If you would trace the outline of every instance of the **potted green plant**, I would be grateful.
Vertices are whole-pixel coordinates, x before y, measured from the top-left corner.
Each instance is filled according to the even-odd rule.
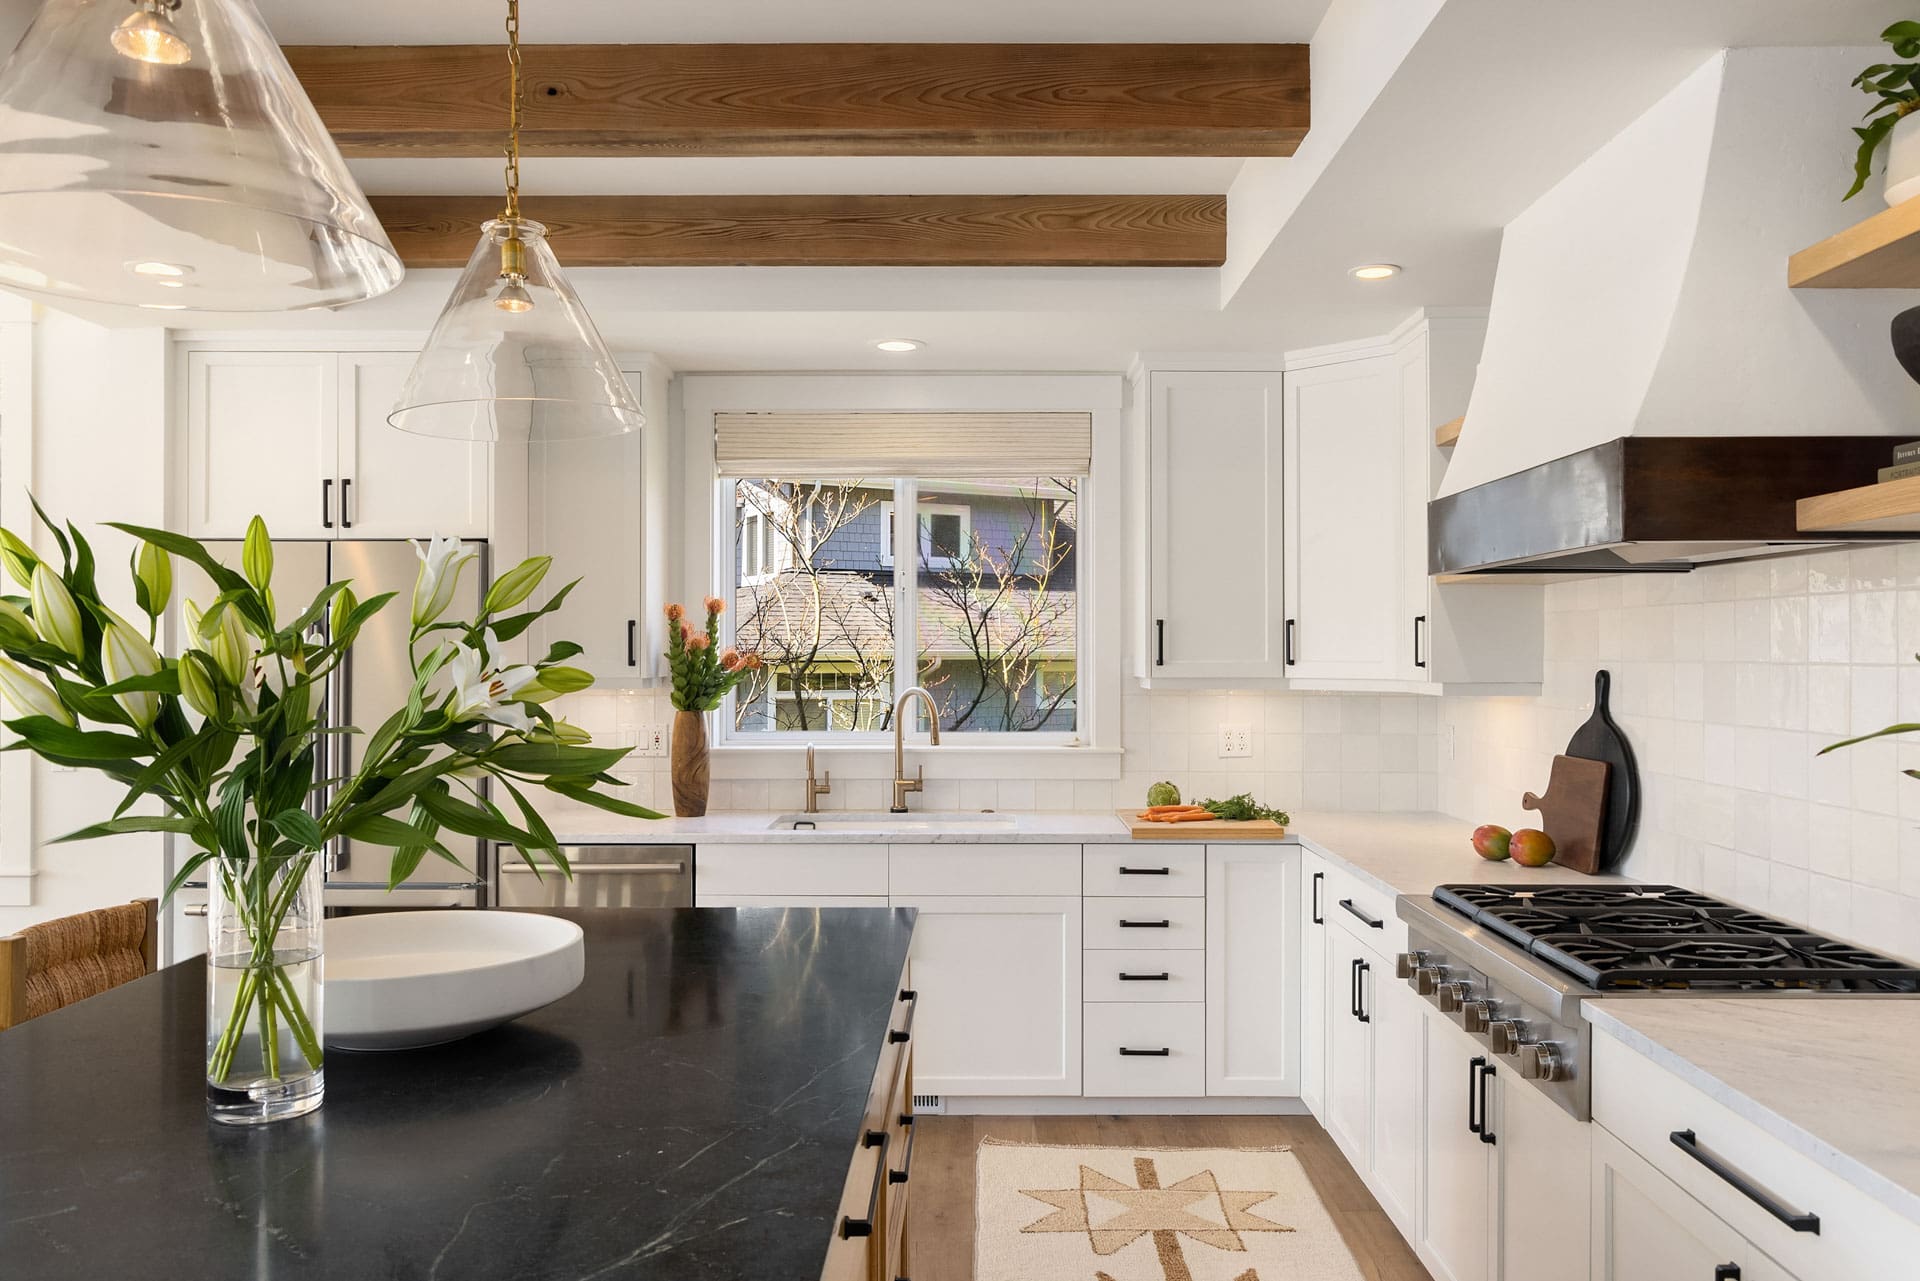
[[[1883,198],[1890,207],[1920,194],[1920,122],[1911,117],[1920,107],[1920,61],[1872,64],[1856,76],[1851,83],[1874,100],[1862,118],[1868,123],[1852,128],[1858,139],[1854,168],[1854,181],[1842,200],[1850,199],[1863,189],[1870,176],[1874,156],[1884,141],[1888,146]],[[1920,58],[1920,21],[1901,21],[1888,26],[1880,36],[1902,60]]]
[[[532,664],[506,662],[499,647],[560,606],[571,584],[539,607],[522,609],[548,571],[548,558],[529,559],[493,582],[475,619],[444,619],[469,554],[447,538],[423,547],[410,613],[411,690],[384,720],[358,728],[333,723],[323,697],[327,679],[394,593],[359,600],[348,582],[333,583],[297,609],[274,597],[274,547],[258,517],[249,525],[238,572],[190,537],[134,525],[113,525],[140,540],[131,567],[140,626],[108,607],[98,589],[94,551],[74,525],[61,528],[41,514],[61,561],[42,560],[20,537],[0,529],[0,566],[26,594],[0,596],[0,685],[15,743],[56,764],[100,771],[126,788],[114,815],[61,839],[78,840],[132,832],[169,833],[189,847],[166,894],[197,873],[210,883],[206,1077],[209,1114],[219,1122],[250,1124],[300,1115],[318,1107],[324,1094],[321,897],[323,853],[338,836],[391,849],[390,885],[403,880],[430,854],[458,863],[442,831],[509,844],[537,871],[541,860],[564,876],[568,863],[533,798],[549,793],[631,817],[661,816],[603,792],[626,749],[594,749],[583,732],[551,716],[543,702],[592,683],[589,674],[565,664],[581,647],[561,641]],[[201,606],[186,603],[187,635],[177,655],[156,649],[160,621],[171,605],[174,555],[199,567],[219,594]],[[327,743],[338,734],[365,735],[357,765],[347,777],[327,778]],[[494,803],[488,782],[512,798],[516,819]]]

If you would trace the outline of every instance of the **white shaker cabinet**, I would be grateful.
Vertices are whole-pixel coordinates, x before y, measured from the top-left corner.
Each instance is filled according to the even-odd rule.
[[[1324,860],[1317,854],[1303,850],[1300,876],[1301,886],[1298,935],[1300,940],[1300,1057],[1299,1092],[1303,1103],[1316,1118],[1324,1116],[1327,1026],[1330,1008],[1325,983],[1329,929],[1325,912],[1327,880]]]
[[[1300,851],[1294,846],[1218,844],[1206,848],[1207,1055],[1206,1088],[1208,1095],[1239,1097],[1292,1096],[1300,1094],[1299,1010],[1294,995],[1298,990]]]
[[[1437,1281],[1495,1281],[1494,1222],[1497,1195],[1493,1149],[1498,1141],[1489,1142],[1485,1133],[1483,1100],[1493,1083],[1483,1080],[1488,1052],[1439,1013],[1428,1013],[1424,1058],[1426,1107],[1423,1182],[1425,1196],[1418,1250]]]
[[[408,352],[234,351],[188,343],[179,350],[178,465],[185,531],[197,537],[238,538],[256,513],[265,519],[273,535],[286,538],[488,537],[491,524],[491,445],[408,435],[386,423],[414,357]]]
[[[1144,401],[1144,447],[1135,451],[1146,513],[1144,608],[1145,635],[1138,640],[1138,673],[1145,682],[1183,678],[1189,685],[1284,677],[1282,537],[1282,379],[1279,373],[1206,368],[1148,368],[1135,384]]]
[[[1418,1215],[1423,1084],[1421,1010],[1416,998],[1393,976],[1392,961],[1342,924],[1324,928],[1326,952],[1323,985],[1325,1045],[1323,1122],[1393,1221],[1410,1235]]]
[[[1604,1126],[1592,1125],[1591,1189],[1592,1235],[1591,1281],[1793,1281],[1792,1276],[1625,1145]]]

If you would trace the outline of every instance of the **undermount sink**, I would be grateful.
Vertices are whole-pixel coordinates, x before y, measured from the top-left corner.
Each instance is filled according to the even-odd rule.
[[[906,814],[842,812],[812,814],[796,813],[778,815],[769,825],[769,829],[851,833],[1006,832],[1017,830],[1018,822],[1014,816],[980,812],[914,812]]]

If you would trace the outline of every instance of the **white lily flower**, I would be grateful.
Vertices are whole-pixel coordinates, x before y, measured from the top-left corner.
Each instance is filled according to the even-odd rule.
[[[436,620],[450,606],[461,573],[467,563],[476,558],[477,552],[464,548],[458,540],[435,535],[424,548],[416,541],[412,543],[421,563],[413,593],[411,618],[414,627],[422,627]]]
[[[75,725],[74,718],[64,707],[52,688],[26,669],[8,659],[0,658],[0,694],[19,717],[48,717],[68,726]]]
[[[115,683],[135,677],[152,676],[161,670],[161,660],[145,636],[116,614],[107,609],[108,624],[103,637],[103,668],[109,683]],[[160,704],[158,694],[152,691],[130,691],[114,695],[115,699],[141,729],[149,728],[158,716]]]
[[[539,674],[533,666],[524,664],[502,667],[491,631],[482,634],[482,648],[460,647],[445,666],[453,686],[453,699],[448,715],[456,722],[484,719],[523,732],[531,728],[533,720],[524,707],[511,700]]]
[[[83,653],[83,632],[78,607],[59,575],[44,564],[38,564],[32,571],[29,593],[35,622],[41,638],[77,658]]]

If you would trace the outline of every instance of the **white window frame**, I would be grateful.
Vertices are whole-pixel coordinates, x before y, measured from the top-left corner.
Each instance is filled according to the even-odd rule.
[[[714,453],[714,418],[726,412],[1088,412],[1093,424],[1093,457],[1080,499],[1081,540],[1076,548],[1078,608],[1076,731],[981,731],[949,734],[932,762],[949,777],[1002,777],[1011,772],[1041,779],[1115,779],[1121,771],[1120,710],[1123,669],[1121,610],[1125,534],[1121,524],[1124,381],[1119,375],[864,375],[854,374],[686,375],[680,378],[683,476],[687,507],[680,596],[699,598],[734,571],[732,480],[718,476]],[[716,778],[787,780],[794,756],[811,742],[834,753],[851,777],[884,777],[891,761],[891,732],[734,731],[730,710],[715,717],[713,758]],[[893,539],[916,538],[917,530],[901,528],[918,499],[911,482],[899,482],[894,498]],[[896,584],[895,635],[917,635],[916,601]],[[731,642],[732,612],[722,622]]]
[[[919,503],[916,498],[913,508],[916,518],[922,515],[953,515],[959,517],[961,544],[967,546],[971,539],[971,506],[958,504],[931,504]],[[895,562],[896,521],[894,517],[895,500],[883,500],[881,504],[883,524],[883,540],[880,560],[883,565],[893,566]],[[938,570],[952,568],[956,560],[951,557],[923,554],[918,561],[922,567]],[[903,482],[895,481],[896,498]],[[918,529],[914,534],[918,542]]]

